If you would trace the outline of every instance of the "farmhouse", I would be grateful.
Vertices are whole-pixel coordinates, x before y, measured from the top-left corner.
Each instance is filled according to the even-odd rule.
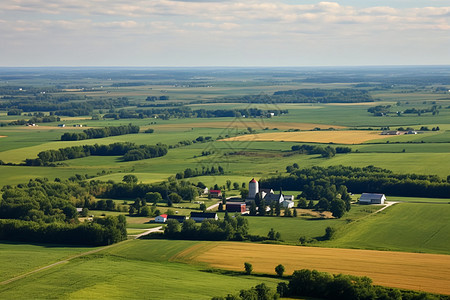
[[[384,131],[380,134],[383,135],[398,135],[402,134],[398,131],[393,131],[385,130],[387,131]]]
[[[226,205],[226,211],[230,212],[234,212],[245,213],[246,211],[246,204],[243,202],[228,202]]]
[[[186,216],[180,215],[168,215],[167,218],[167,220],[177,220],[178,222],[183,223],[187,218]]]
[[[294,195],[284,195],[281,190],[279,194],[274,193],[273,189],[260,189],[258,182],[253,178],[249,183],[249,192],[246,203],[249,205],[251,201],[255,199],[256,193],[264,200],[266,205],[269,206],[273,204],[278,203],[284,208],[290,208],[294,207]]]
[[[359,201],[360,204],[384,204],[384,202],[386,199],[385,195],[384,194],[368,193],[363,193],[360,198]]]
[[[218,220],[218,218],[217,213],[211,213],[195,212],[191,212],[190,217],[192,219],[196,222],[201,222],[206,219],[211,219]]]
[[[209,193],[211,197],[220,198],[221,198],[222,194],[221,195],[221,190],[210,190]]]
[[[155,223],[165,223],[167,219],[168,215],[167,217],[167,214],[164,214],[160,215],[156,217],[155,218]]]

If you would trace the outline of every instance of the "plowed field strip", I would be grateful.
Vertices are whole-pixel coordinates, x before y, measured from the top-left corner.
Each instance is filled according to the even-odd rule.
[[[186,260],[200,262],[220,269],[243,270],[244,261],[252,263],[255,272],[264,273],[274,273],[274,267],[279,264],[284,264],[287,274],[303,268],[329,272],[335,274],[339,273],[370,277],[375,284],[392,287],[446,294],[450,294],[450,256],[446,255],[364,250],[307,247],[238,243],[215,243],[213,247],[210,243],[204,248],[197,244],[194,251],[185,250]],[[177,255],[177,260],[183,259],[183,252]]]

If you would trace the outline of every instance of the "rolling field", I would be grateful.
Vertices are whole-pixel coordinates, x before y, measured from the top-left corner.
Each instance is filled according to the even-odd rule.
[[[319,270],[336,274],[341,273],[362,276],[367,276],[373,279],[374,284],[407,289],[426,291],[436,293],[450,294],[450,257],[447,255],[408,253],[381,251],[319,248],[305,247],[227,242],[218,242],[213,245],[208,244],[204,247],[199,245],[186,250],[176,257],[181,260],[185,259],[189,261],[193,260],[200,263],[205,263],[216,268],[232,270],[242,270],[243,262],[250,262],[255,272],[275,274],[274,267],[279,264],[284,264],[287,274],[303,268]]]
[[[133,299],[152,298],[155,294],[160,299],[209,299],[213,296],[224,296],[230,293],[236,293],[241,289],[246,289],[263,282],[272,287],[276,286],[278,279],[256,277],[243,275],[234,277],[215,273],[205,272],[204,268],[183,263],[169,262],[174,255],[199,242],[181,241],[169,241],[134,240],[121,243],[99,253],[74,259],[69,262],[5,285],[0,285],[0,299],[47,299],[51,298],[78,299],[94,298],[99,299]],[[33,253],[36,257],[44,250],[40,249]]]
[[[346,131],[318,131],[296,132],[287,132],[267,133],[247,135],[225,139],[224,141],[281,141],[294,142],[325,143],[348,144],[358,144],[369,141],[379,139],[380,135],[380,131],[361,131],[350,130]]]
[[[336,239],[324,242],[323,245],[328,246],[344,248],[357,248],[400,251],[436,253],[449,254],[450,248],[450,204],[406,203],[399,203],[378,214],[369,217],[344,227],[338,233]]]
[[[1,241],[0,244],[0,262],[2,266],[0,269],[0,282],[25,273],[37,268],[47,265],[77,254],[88,251],[93,248],[81,247],[72,247],[47,244],[49,245],[26,244]]]

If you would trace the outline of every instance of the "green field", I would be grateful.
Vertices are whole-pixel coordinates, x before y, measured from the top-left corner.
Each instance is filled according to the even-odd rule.
[[[406,203],[399,203],[377,214],[364,219],[342,229],[338,234],[335,240],[323,243],[325,246],[329,246],[345,248],[357,248],[383,250],[436,253],[449,254],[450,218],[450,204],[442,204]]]
[[[217,273],[205,272],[204,268],[177,262],[169,262],[175,254],[198,242],[180,241],[167,241],[135,240],[123,243],[105,251],[72,260],[65,264],[54,267],[0,287],[0,297],[4,299],[21,299],[25,298],[42,299],[56,298],[75,299],[89,298],[102,299],[134,299],[151,298],[155,295],[162,299],[210,299],[213,295],[221,296],[254,286],[263,282],[274,288],[278,280],[265,277],[239,276],[228,276]],[[5,253],[9,255],[13,248],[4,247],[0,259],[4,266]],[[38,256],[42,253],[50,253],[43,247],[34,250],[30,255]]]
[[[0,186],[25,184],[34,178],[67,179],[76,174],[87,175],[93,180],[121,182],[124,175],[133,174],[144,184],[163,182],[188,168],[200,170],[221,165],[226,172],[222,175],[199,176],[184,179],[195,184],[201,182],[211,189],[216,184],[221,188],[228,181],[247,184],[253,178],[259,179],[286,174],[286,166],[296,163],[302,168],[342,165],[356,167],[376,166],[402,174],[412,173],[437,176],[448,181],[450,165],[450,86],[433,81],[434,69],[424,69],[411,79],[405,70],[357,70],[355,74],[345,69],[307,71],[299,69],[193,70],[152,70],[151,74],[142,70],[118,70],[106,75],[100,71],[75,71],[60,78],[50,73],[22,74],[0,82],[1,91],[10,86],[58,87],[58,93],[0,94],[0,125],[56,111],[30,111],[27,106],[21,116],[7,114],[8,109],[15,109],[14,103],[30,98],[29,105],[65,106],[69,100],[60,97],[73,97],[78,104],[89,104],[89,114],[71,117],[61,115],[58,122],[40,123],[35,127],[20,125],[0,126]],[[189,261],[189,255],[194,255],[196,247],[208,250],[213,242],[158,240],[131,240],[132,236],[158,226],[150,217],[130,217],[127,212],[89,210],[89,216],[126,215],[129,240],[96,253],[72,259],[65,263],[0,286],[0,299],[155,299],[209,299],[213,296],[223,296],[264,282],[274,287],[278,280],[264,276],[226,275],[222,272],[211,272],[206,265]],[[396,197],[387,194],[388,201],[400,202],[379,213],[373,213],[382,207],[356,205],[340,219],[310,216],[307,211],[295,218],[279,217],[244,217],[249,221],[249,234],[266,236],[271,228],[281,233],[281,244],[298,245],[300,236],[317,240],[307,245],[317,247],[346,248],[450,254],[450,198]],[[123,161],[120,156],[92,156],[62,161],[53,167],[34,167],[21,165],[25,159],[36,158],[39,152],[74,146],[131,142],[140,145],[166,144],[171,147],[166,156],[134,161]],[[68,247],[1,242],[0,247],[0,282],[95,248]],[[376,101],[361,103],[329,103],[307,99],[306,103],[278,103],[274,92],[312,88],[326,90],[349,88],[365,90]],[[361,143],[341,140],[335,143],[272,141],[255,141],[251,133],[266,133],[286,137],[292,132],[311,130],[332,134],[350,130],[362,135],[375,131],[374,138]],[[264,110],[262,117],[232,117],[200,118],[201,114],[189,117],[161,113],[151,116],[104,118],[105,114],[152,109],[172,110],[180,108],[188,110]],[[78,133],[87,128],[126,125],[130,123],[140,126],[140,133],[74,141],[60,141],[61,135],[66,132]],[[291,146],[302,144],[352,148],[352,152],[325,158],[318,154],[309,155],[291,152]],[[182,215],[188,215],[193,210],[199,210],[199,201],[210,207],[218,201],[202,195],[190,202],[175,203],[171,209]],[[395,131],[400,127],[412,127],[420,133],[387,137],[378,135],[385,126]],[[378,105],[390,105],[388,116],[375,116],[367,110]],[[125,210],[137,199],[124,196],[113,200]],[[335,237],[327,242],[321,239],[329,225],[337,230]],[[180,146],[178,142],[195,140],[199,137],[212,137],[210,142],[198,142]],[[149,96],[168,96],[171,100],[146,101]],[[221,138],[244,136],[248,141],[228,141]],[[163,214],[168,210],[167,203],[159,203],[157,208]],[[287,114],[270,116],[266,112],[288,110]],[[226,190],[226,196],[237,196],[240,190]],[[362,75],[356,84],[350,80],[356,74]],[[421,113],[403,113],[414,109],[425,110]],[[189,248],[193,252],[184,256],[179,254]],[[267,100],[253,101],[256,94]],[[297,196],[302,191],[284,191]],[[74,128],[75,124],[82,124],[84,128]],[[155,133],[143,133],[151,128]],[[419,130],[423,125],[430,130]]]

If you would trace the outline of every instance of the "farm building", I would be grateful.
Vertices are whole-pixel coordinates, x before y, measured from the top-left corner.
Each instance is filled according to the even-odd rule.
[[[156,217],[155,218],[155,223],[165,223],[167,219],[168,216],[165,214],[161,214],[163,215],[160,215]]]
[[[201,222],[206,219],[211,219],[218,220],[218,218],[217,213],[211,213],[195,212],[191,212],[190,217],[192,219],[196,222]]]
[[[187,218],[186,216],[178,215],[168,215],[167,218],[167,220],[176,220],[181,223],[183,223]]]
[[[387,130],[385,131],[384,131],[380,134],[383,135],[399,135],[402,133],[398,131],[393,131]]]
[[[246,211],[246,204],[243,202],[228,202],[226,205],[226,211],[230,212],[234,212],[245,213]]]
[[[384,204],[386,198],[384,194],[368,193],[363,193],[360,198],[359,201],[360,204]]]
[[[248,198],[250,199],[254,199],[256,195],[259,191],[259,186],[258,181],[257,181],[253,178],[249,183],[249,189]]]
[[[220,198],[221,198],[222,194],[221,195],[221,190],[210,190],[209,193],[211,197]]]

